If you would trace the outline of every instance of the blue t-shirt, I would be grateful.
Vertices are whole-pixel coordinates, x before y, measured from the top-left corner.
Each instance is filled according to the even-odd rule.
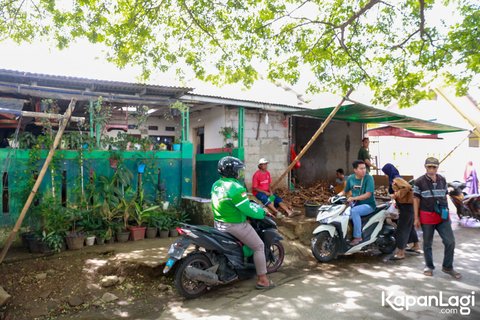
[[[376,204],[374,196],[374,181],[372,176],[367,173],[363,179],[357,179],[354,173],[347,178],[345,192],[352,191],[352,197],[356,197],[366,193],[367,192],[371,192],[371,196],[364,200],[357,201],[355,205],[365,204],[369,204],[375,211],[376,207]]]

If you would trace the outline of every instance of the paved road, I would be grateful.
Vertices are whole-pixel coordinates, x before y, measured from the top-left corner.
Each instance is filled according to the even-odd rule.
[[[434,260],[437,267],[432,278],[423,276],[423,256],[411,255],[405,260],[395,262],[387,260],[383,254],[366,253],[340,258],[331,264],[319,264],[311,260],[309,251],[292,244],[287,245],[288,258],[281,271],[271,276],[278,286],[268,291],[253,290],[254,279],[221,288],[217,288],[200,299],[187,301],[180,298],[174,299],[160,315],[152,318],[165,319],[270,319],[444,319],[480,319],[480,229],[462,229],[454,224],[456,240],[455,266],[463,275],[463,280],[457,281],[440,271],[443,254],[443,246],[437,233],[435,237],[434,246]],[[459,308],[447,307],[412,306],[407,310],[396,310],[387,304],[389,300],[397,309],[402,297],[417,299],[422,296],[439,296],[441,290],[443,294],[443,303],[461,296],[460,300],[470,311],[470,315],[459,315]],[[385,296],[385,306],[382,306],[382,291]],[[472,299],[476,303],[472,307]],[[426,300],[420,300],[421,305]]]

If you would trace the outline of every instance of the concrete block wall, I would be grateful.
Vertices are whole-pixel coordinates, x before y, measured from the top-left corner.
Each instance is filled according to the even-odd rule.
[[[258,160],[266,157],[269,161],[268,169],[274,182],[284,171],[288,165],[289,146],[288,131],[288,119],[283,113],[277,112],[254,109],[245,109],[244,128],[244,137],[245,159],[246,168],[245,175],[245,181],[248,189],[251,190],[251,180],[253,175],[257,169]],[[238,130],[238,108],[227,108],[225,125],[234,127]],[[279,187],[287,187],[288,175],[282,181]],[[268,113],[268,124],[266,121],[267,115]],[[257,138],[257,127],[259,133]]]

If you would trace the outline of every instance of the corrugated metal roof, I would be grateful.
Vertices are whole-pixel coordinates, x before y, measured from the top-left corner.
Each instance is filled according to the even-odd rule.
[[[155,95],[167,96],[171,98],[176,98],[194,89],[193,88],[164,86],[113,81],[64,76],[41,74],[17,71],[4,69],[0,69],[0,82],[15,83],[19,84],[34,85],[41,87],[58,87],[76,90],[83,90],[91,92],[108,92],[116,94],[122,94],[146,96],[157,96]]]
[[[252,108],[264,109],[268,109],[273,111],[290,112],[300,110],[306,110],[307,108],[285,104],[272,103],[261,101],[242,99],[233,98],[216,95],[192,94],[187,94],[183,96],[179,99],[185,102],[198,103],[208,103],[221,104],[233,106],[240,106]]]

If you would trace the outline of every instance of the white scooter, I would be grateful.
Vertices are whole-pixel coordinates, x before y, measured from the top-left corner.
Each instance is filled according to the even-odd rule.
[[[350,219],[351,206],[347,204],[347,198],[343,196],[335,196],[330,199],[330,205],[322,205],[319,209],[316,220],[321,224],[313,231],[313,237],[311,241],[311,250],[316,259],[320,262],[328,262],[334,259],[339,255],[349,255],[376,246],[383,253],[388,254],[393,252],[396,248],[395,227],[389,224],[384,223],[389,214],[387,212],[388,204],[379,205],[374,212],[366,216],[361,217],[362,223],[362,242],[354,246],[350,245],[347,236],[353,225]]]

